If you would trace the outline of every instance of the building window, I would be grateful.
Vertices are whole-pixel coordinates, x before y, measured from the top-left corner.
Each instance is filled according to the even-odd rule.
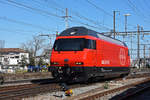
[[[19,58],[19,56],[15,56],[15,58]]]
[[[4,61],[7,62],[8,60],[8,58],[4,58]]]

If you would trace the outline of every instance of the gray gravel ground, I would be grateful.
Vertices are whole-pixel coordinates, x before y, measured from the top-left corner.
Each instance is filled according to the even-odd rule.
[[[50,93],[40,94],[36,96],[22,99],[23,100],[61,100],[65,99],[72,100],[71,97],[68,97],[64,95],[66,94],[62,91],[58,91],[60,92],[56,92]],[[98,82],[100,83],[95,83],[91,85],[84,87],[77,88],[73,89],[73,96],[77,96],[78,94],[78,98],[79,97],[86,93],[86,92],[91,91],[92,94],[93,92],[93,90],[97,88],[104,88],[104,85],[107,83],[103,82]],[[101,92],[105,91],[119,87],[121,87],[121,86],[137,82],[138,81],[145,79],[146,78],[137,78],[133,79],[125,79],[121,81],[109,81],[108,84],[108,89],[103,89],[99,91],[96,91],[100,93]],[[107,95],[99,99],[100,100],[107,100],[116,95],[124,91],[126,90],[124,90],[122,91],[121,91],[117,93]]]

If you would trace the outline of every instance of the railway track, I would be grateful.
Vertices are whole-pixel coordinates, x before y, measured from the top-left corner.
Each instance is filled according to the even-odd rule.
[[[15,100],[19,99],[19,100],[24,97],[33,96],[40,93],[49,92],[60,91],[61,88],[60,87],[58,84],[48,84],[44,85],[32,84],[26,84],[24,85],[13,86],[1,87],[0,90],[0,100]]]
[[[90,83],[88,84],[77,84],[69,85],[70,88],[73,89],[73,90],[78,88],[78,89],[86,87],[84,88],[88,87],[93,86],[98,83]],[[63,97],[64,92],[63,95],[61,92],[60,94],[56,92],[56,96],[54,92],[54,95],[53,93],[49,94],[52,96],[48,97],[47,98],[47,99],[52,98],[54,98],[50,100],[57,100],[55,99],[59,100],[62,100],[62,98],[65,99],[63,98],[68,98],[68,100],[73,100],[71,96],[71,98],[69,97],[70,98],[66,97]],[[150,75],[150,72],[149,74],[147,73],[145,74],[136,74],[136,76],[134,76],[135,74],[128,77],[125,79],[130,79],[135,78],[136,79],[137,78],[146,77]],[[118,79],[113,79],[113,81],[116,80],[114,81],[122,80],[122,78],[116,78]],[[100,90],[97,91],[100,91],[104,89],[105,88],[101,87]],[[106,82],[102,81],[99,83],[102,84]],[[92,92],[95,91],[93,88]],[[77,99],[76,96],[75,99]],[[24,99],[27,100],[29,99]],[[111,81],[110,79],[109,81]],[[78,95],[77,97],[79,97]],[[34,99],[36,99],[35,97]],[[40,96],[41,98],[41,95]],[[37,97],[38,99],[38,96]]]
[[[51,84],[53,81],[55,79],[51,78],[45,78],[39,79],[41,78],[37,79],[27,79],[21,80],[17,80],[13,81],[15,80],[11,81],[4,81],[3,84],[0,84],[0,87],[9,86],[14,85],[12,86],[16,85],[27,84],[41,84],[48,81],[52,81]]]
[[[0,87],[0,100],[9,100],[16,99],[14,100],[28,97],[34,96],[41,93],[47,93],[59,91],[62,91],[62,89],[59,84],[57,84],[53,82],[52,82],[48,84],[28,84],[20,85],[10,86]],[[93,83],[89,84],[74,84],[69,86],[71,89],[78,88],[86,86],[89,86],[95,84]],[[137,73],[135,77],[134,75],[136,74],[133,75],[131,75],[128,77],[126,78],[134,78],[141,77],[145,77],[149,75],[150,75],[150,74],[146,73],[148,74],[140,74],[138,75]],[[119,79],[115,79],[117,80],[121,80],[121,78]]]
[[[136,95],[149,88],[150,88],[150,79],[148,76],[146,79],[139,81],[138,81],[134,83],[129,84],[114,88],[109,90],[105,90],[105,89],[101,87],[93,90],[91,90],[87,92],[80,94],[79,95],[67,98],[66,100],[102,100],[100,99],[105,100],[109,100],[107,99],[114,100],[133,100],[129,98],[131,98],[131,97]],[[128,77],[128,79],[131,79],[131,77]],[[114,95],[119,94],[116,96]],[[123,94],[120,93],[123,92]],[[139,75],[138,77],[140,77]],[[125,91],[127,92],[124,92]]]
[[[115,99],[120,100],[132,100],[136,98],[138,96],[142,94],[150,89],[150,79],[148,79],[148,81],[135,85],[134,88],[129,89],[118,95],[112,98],[111,100],[117,100]]]

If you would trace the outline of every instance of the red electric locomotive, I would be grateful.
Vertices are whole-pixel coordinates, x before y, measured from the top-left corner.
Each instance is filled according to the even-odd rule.
[[[52,72],[53,77],[61,79],[65,81],[72,80],[76,82],[86,81],[89,79],[96,78],[96,77],[100,78],[104,78],[120,76],[128,75],[130,71],[130,58],[128,49],[125,43],[124,43],[120,41],[104,35],[92,30],[88,29],[84,27],[73,27],[65,30],[57,37],[52,50],[51,57],[50,62],[51,60],[51,64],[48,70]]]

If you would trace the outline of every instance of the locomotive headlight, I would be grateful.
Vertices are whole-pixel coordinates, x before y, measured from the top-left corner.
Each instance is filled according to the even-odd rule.
[[[74,64],[79,65],[83,65],[83,62],[77,62]]]
[[[51,62],[52,65],[58,65],[60,63],[56,62]]]

